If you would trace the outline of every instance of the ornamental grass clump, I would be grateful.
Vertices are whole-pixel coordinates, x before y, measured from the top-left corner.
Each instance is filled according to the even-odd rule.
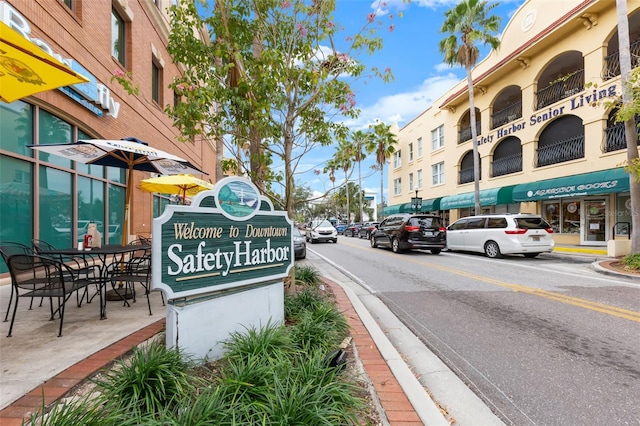
[[[630,254],[625,256],[621,259],[621,263],[627,268],[630,270],[635,271],[640,271],[640,253],[633,253],[635,254]]]

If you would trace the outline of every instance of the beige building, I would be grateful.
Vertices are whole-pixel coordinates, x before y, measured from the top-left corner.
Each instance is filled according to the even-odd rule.
[[[607,245],[607,240],[627,238],[631,221],[628,174],[621,168],[627,154],[623,125],[615,122],[615,111],[608,112],[603,102],[621,95],[621,85],[618,46],[616,2],[611,0],[528,0],[512,17],[501,36],[501,47],[476,65],[473,75],[481,175],[480,180],[481,205],[484,212],[528,212],[542,214],[553,225],[555,242],[563,244]],[[421,211],[438,212],[449,222],[474,213],[473,156],[467,86],[465,78],[440,98],[429,108],[398,131],[399,148],[389,161],[389,201],[384,214],[411,210],[411,197],[423,198]],[[633,67],[638,65],[640,50],[640,0],[628,0],[630,35]]]

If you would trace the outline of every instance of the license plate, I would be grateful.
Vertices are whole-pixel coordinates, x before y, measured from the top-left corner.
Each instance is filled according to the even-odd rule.
[[[540,241],[540,236],[536,235],[532,236],[533,241]]]
[[[425,231],[424,234],[425,237],[430,237],[434,235],[435,234],[431,231]]]

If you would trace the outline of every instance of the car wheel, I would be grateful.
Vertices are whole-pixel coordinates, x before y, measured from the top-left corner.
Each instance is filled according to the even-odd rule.
[[[391,242],[392,251],[395,253],[399,253],[401,252],[399,239],[397,238],[393,238]]]
[[[534,258],[538,256],[540,254],[538,253],[525,253],[523,254],[525,258]]]
[[[437,255],[441,253],[441,249],[431,249],[430,252],[435,255]]]
[[[489,241],[485,243],[484,251],[488,258],[497,258],[501,257],[501,254],[499,246],[495,241]]]
[[[372,248],[377,248],[377,243],[374,237],[372,236],[368,239],[370,240],[370,244]]]
[[[311,241],[311,244],[315,244],[317,241],[318,240],[311,239],[310,243]]]
[[[334,242],[332,243],[337,243],[338,241],[337,237],[336,239],[332,240]]]

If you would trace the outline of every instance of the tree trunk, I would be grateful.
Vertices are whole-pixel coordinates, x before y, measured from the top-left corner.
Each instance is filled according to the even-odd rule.
[[[631,62],[629,30],[626,0],[616,0],[618,23],[619,57],[621,70],[622,92],[622,98],[623,104],[628,104],[633,102],[628,83],[631,73]],[[640,253],[640,242],[638,236],[638,230],[640,230],[640,184],[633,173],[630,173],[630,193],[632,224],[631,240],[631,253]],[[638,131],[636,127],[634,118],[625,121],[625,134],[627,146],[627,159],[629,165],[638,159],[637,137]],[[611,238],[615,238],[612,234]]]
[[[363,212],[362,193],[362,189],[361,182],[362,184],[361,171],[361,159],[360,152],[362,148],[358,146],[359,151],[358,156],[358,169],[359,191],[358,193],[359,197],[358,196],[359,203],[359,214],[360,218],[359,221],[363,223]]]
[[[384,163],[380,163],[380,202],[381,208],[380,213],[380,217],[377,218],[377,220],[381,220],[384,216],[384,205],[383,184],[383,171]]]
[[[474,100],[474,94],[472,77],[471,72],[471,65],[466,65],[470,111],[471,133],[472,137],[474,174],[474,195],[475,215],[481,214],[480,198],[479,193],[480,167],[480,161],[478,153],[478,148],[476,124],[476,120]]]

